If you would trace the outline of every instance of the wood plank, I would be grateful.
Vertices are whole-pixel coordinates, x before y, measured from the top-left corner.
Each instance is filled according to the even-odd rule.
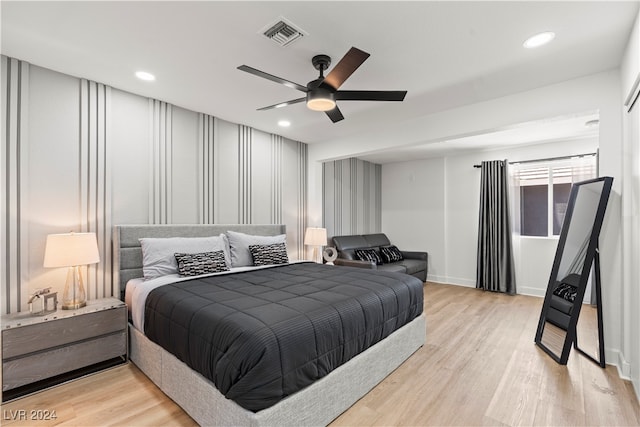
[[[525,425],[542,426],[565,425],[640,425],[640,418],[638,401],[629,382],[620,379],[615,368],[609,366],[605,371],[573,350],[566,367],[557,364],[533,342],[543,299],[518,295],[510,296],[461,287],[430,283],[425,286],[425,310],[427,317],[427,343],[387,378],[333,422],[331,426],[432,425],[478,426]],[[57,409],[60,416],[56,424],[72,426],[125,425],[195,425],[194,421],[156,387],[131,363],[3,405],[2,410],[37,408]],[[34,425],[13,421],[3,421],[9,425]]]

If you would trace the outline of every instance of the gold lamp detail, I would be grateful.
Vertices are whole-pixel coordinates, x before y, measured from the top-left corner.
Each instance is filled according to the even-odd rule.
[[[47,236],[43,267],[68,267],[67,277],[62,302],[62,309],[76,309],[86,306],[86,295],[81,274],[80,267],[86,265],[98,263],[100,260],[96,237],[95,233],[76,233],[72,232],[63,234],[51,234]]]

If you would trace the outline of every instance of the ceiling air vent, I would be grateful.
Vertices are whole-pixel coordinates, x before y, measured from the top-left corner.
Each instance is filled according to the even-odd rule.
[[[307,33],[295,27],[292,23],[287,21],[283,17],[274,24],[267,27],[268,29],[262,31],[265,36],[279,45],[283,47],[302,37]]]

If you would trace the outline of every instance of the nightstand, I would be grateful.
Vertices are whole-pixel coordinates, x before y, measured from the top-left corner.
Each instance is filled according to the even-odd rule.
[[[123,302],[113,297],[88,301],[85,307],[74,310],[61,310],[42,316],[34,317],[25,312],[1,316],[2,352],[2,402],[6,401],[91,373],[122,363],[127,362],[127,309]]]

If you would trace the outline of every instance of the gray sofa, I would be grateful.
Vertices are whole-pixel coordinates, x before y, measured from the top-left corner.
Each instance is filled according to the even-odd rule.
[[[362,261],[357,259],[355,253],[355,249],[374,249],[379,252],[381,246],[388,246],[392,244],[384,233],[377,234],[356,235],[340,236],[334,236],[332,240],[338,252],[338,257],[334,262],[335,265],[340,265],[382,270],[400,272],[412,275],[420,279],[424,282],[426,280],[428,268],[428,254],[425,252],[407,251],[401,251],[404,259],[400,261],[378,265],[372,261]]]

